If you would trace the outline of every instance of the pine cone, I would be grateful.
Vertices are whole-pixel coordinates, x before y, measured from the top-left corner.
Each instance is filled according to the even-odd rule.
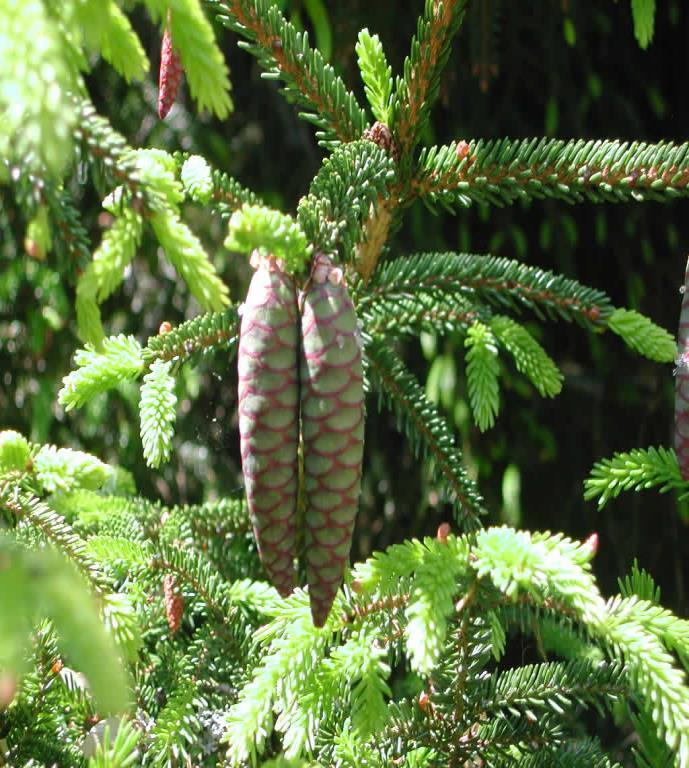
[[[249,509],[260,556],[270,579],[283,597],[291,592],[295,584],[294,563],[296,552],[296,506],[298,486],[298,329],[296,293],[292,280],[283,273],[274,259],[261,259],[254,253],[252,265],[258,267],[252,279],[243,311],[238,354],[238,370],[239,386],[238,403],[242,466]]]
[[[325,257],[318,256],[311,282],[301,297],[302,317],[301,404],[304,457],[306,566],[313,620],[316,626],[322,626],[326,620],[347,566],[360,489],[364,430],[364,408],[362,358],[355,311],[343,280],[342,271],[333,267]]]
[[[685,273],[685,282],[680,317],[678,336],[678,354],[675,373],[675,406],[674,429],[674,446],[683,480],[689,480],[689,258]]]
[[[166,574],[163,579],[163,584],[164,604],[167,621],[171,634],[175,634],[180,628],[183,616],[184,608],[184,599],[177,587],[175,576],[174,574]]]
[[[163,36],[161,51],[161,59],[159,77],[158,113],[161,120],[166,117],[175,101],[183,75],[183,69],[179,55],[174,49],[171,34],[171,13],[168,12],[167,24]]]

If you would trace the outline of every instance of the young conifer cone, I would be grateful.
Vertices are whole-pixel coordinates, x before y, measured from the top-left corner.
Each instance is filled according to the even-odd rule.
[[[171,34],[171,15],[168,11],[167,25],[164,32],[161,50],[161,58],[159,76],[158,114],[161,120],[166,117],[175,101],[183,75],[183,69],[179,55],[174,49]]]
[[[238,407],[242,466],[250,515],[260,556],[269,577],[282,596],[286,596],[293,590],[295,579],[294,571],[297,493],[298,485],[298,422],[299,404],[298,381],[298,315],[294,283],[281,269],[276,259],[260,257],[254,252],[251,263],[256,268],[243,309],[238,354]]]
[[[364,429],[364,407],[362,358],[355,311],[343,280],[342,270],[333,266],[327,258],[318,255],[309,286],[300,298],[302,335],[301,382],[301,408],[304,455],[305,525],[305,555],[312,616],[316,627],[324,624],[342,580],[348,561],[360,490]]]
[[[675,381],[675,408],[674,431],[674,446],[683,480],[689,480],[689,258],[685,273],[685,282],[681,308],[678,338],[678,354],[676,362]]]

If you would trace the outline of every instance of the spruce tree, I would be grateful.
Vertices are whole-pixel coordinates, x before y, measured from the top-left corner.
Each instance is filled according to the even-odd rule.
[[[182,373],[206,358],[222,375],[239,349],[240,376],[272,405],[269,374],[290,372],[291,400],[280,400],[295,428],[276,450],[286,425],[258,418],[252,401],[241,414],[247,492],[198,504],[167,505],[140,495],[129,472],[85,452],[29,439],[13,429],[0,432],[0,757],[6,765],[113,766],[604,766],[620,765],[582,715],[589,708],[637,734],[631,753],[638,766],[689,765],[689,622],[663,607],[653,577],[635,565],[612,597],[603,596],[591,571],[599,541],[486,524],[489,513],[448,423],[405,361],[404,342],[426,331],[463,337],[469,406],[481,432],[500,423],[502,361],[508,359],[543,398],[559,395],[564,376],[523,320],[567,321],[661,364],[676,361],[675,338],[632,308],[616,307],[606,293],[562,275],[493,255],[452,252],[399,254],[393,238],[413,201],[454,212],[471,205],[501,206],[548,197],[568,204],[663,201],[689,196],[689,144],[596,140],[458,140],[443,146],[421,146],[454,38],[465,20],[469,0],[426,0],[401,73],[394,77],[379,38],[363,29],[354,45],[367,103],[364,107],[337,72],[270,0],[144,0],[140,3],[166,39],[168,66],[182,67],[194,102],[224,119],[232,108],[230,78],[209,19],[226,27],[315,129],[326,158],[293,213],[277,210],[199,155],[130,146],[92,105],[83,77],[97,54],[128,80],[145,77],[149,61],[126,13],[115,0],[0,0],[0,193],[17,201],[25,217],[27,248],[55,262],[73,284],[81,346],[56,398],[65,411],[77,411],[114,387],[138,389],[140,435],[146,462],[154,473],[172,455]],[[454,512],[433,537],[400,541],[346,568],[360,475],[363,392],[367,409],[388,408]],[[117,292],[144,238],[153,238],[203,311],[184,323],[167,322],[148,340],[113,331],[103,306]],[[282,329],[259,300],[233,301],[211,255],[184,217],[186,201],[223,220],[225,247],[266,269],[256,290],[284,298],[286,323],[304,323],[282,345],[269,343]],[[595,465],[584,494],[604,503],[626,489],[652,487],[689,493],[685,469],[671,448],[624,453]],[[288,576],[269,559],[281,521],[254,503],[283,461],[289,463],[289,525],[294,535],[278,553],[288,560]],[[84,168],[108,187],[103,203],[110,224],[93,250],[72,193]],[[638,42],[647,46],[653,34],[653,2],[631,2]],[[516,635],[532,637],[538,660],[515,665],[507,648]],[[679,395],[687,367],[683,348],[677,363]],[[248,315],[269,333],[252,335]],[[259,361],[242,367],[242,354]]]

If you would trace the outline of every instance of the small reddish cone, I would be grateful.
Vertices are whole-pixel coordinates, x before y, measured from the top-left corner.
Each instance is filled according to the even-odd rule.
[[[364,409],[362,353],[355,311],[344,282],[342,270],[333,266],[327,257],[319,255],[316,259],[310,283],[300,298],[302,339],[301,354],[301,411],[304,452],[305,526],[305,559],[312,617],[316,627],[324,624],[341,583],[348,563],[360,489],[364,432]]]
[[[675,373],[675,406],[674,429],[674,447],[683,480],[689,480],[689,258],[686,267],[678,335],[678,349]]]
[[[238,410],[242,467],[249,510],[260,557],[270,579],[283,597],[290,594],[295,585],[296,529],[296,510],[298,486],[299,406],[298,365],[298,310],[294,283],[275,259],[254,254],[251,261],[256,271],[252,279],[242,313],[238,358]]]
[[[179,630],[183,616],[184,606],[184,600],[182,595],[178,590],[174,574],[165,574],[163,581],[164,605],[168,624],[171,634],[175,634]]]
[[[159,79],[158,113],[161,120],[166,117],[175,101],[183,75],[183,70],[180,58],[174,49],[171,34],[171,13],[168,12],[167,24],[164,32],[161,50],[161,57]]]

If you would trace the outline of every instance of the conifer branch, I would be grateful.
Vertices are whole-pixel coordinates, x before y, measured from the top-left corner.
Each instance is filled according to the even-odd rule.
[[[264,77],[283,80],[286,97],[308,111],[300,114],[319,129],[317,134],[321,144],[333,149],[338,143],[352,141],[360,137],[366,125],[365,113],[332,66],[326,63],[318,50],[310,47],[307,33],[298,32],[284,17],[278,6],[266,0],[205,0],[220,22],[248,40],[239,45],[255,56],[265,72]]]
[[[377,271],[360,300],[360,306],[365,308],[380,301],[395,301],[405,297],[414,300],[427,296],[441,309],[449,296],[463,296],[474,302],[479,299],[499,308],[520,309],[525,306],[542,319],[546,317],[575,321],[586,327],[603,327],[615,310],[606,294],[559,275],[509,259],[470,254],[450,253],[417,254],[389,261]]]
[[[573,203],[585,201],[598,202],[617,202],[651,200],[668,200],[689,195],[689,144],[625,142],[617,141],[567,141],[542,138],[526,140],[481,140],[430,148],[423,151],[419,160],[417,175],[412,182],[410,195],[422,197],[431,203],[466,206],[476,202],[498,205],[513,204],[516,200],[554,198]]]
[[[385,400],[397,415],[398,425],[403,428],[415,448],[432,460],[435,475],[452,497],[456,499],[460,506],[457,510],[457,519],[459,524],[469,529],[475,528],[483,512],[482,500],[474,483],[469,477],[461,462],[460,453],[445,422],[396,353],[382,342],[374,339],[366,348],[370,374],[379,393],[379,402]]]
[[[441,73],[449,56],[452,38],[459,29],[467,6],[467,0],[425,0],[424,14],[419,20],[416,35],[411,42],[411,51],[404,63],[402,78],[398,78],[393,102],[393,108],[395,117],[394,126],[402,157],[408,158],[416,145],[429,117],[431,108],[438,95]]]
[[[207,313],[185,322],[169,331],[149,338],[147,345],[142,351],[143,360],[150,365],[154,360],[169,361],[175,360],[184,361],[199,353],[212,353],[219,349],[233,349],[238,340],[239,316],[237,307],[230,307],[227,311]]]

